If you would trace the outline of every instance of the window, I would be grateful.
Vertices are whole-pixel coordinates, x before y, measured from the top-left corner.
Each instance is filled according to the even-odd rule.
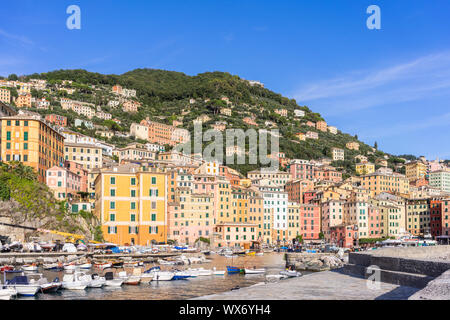
[[[131,185],[134,185],[132,186],[136,185],[136,179],[135,178],[131,178]]]
[[[7,150],[11,149],[11,143],[7,142],[9,143],[6,143],[6,149],[9,149]]]
[[[110,179],[110,183],[111,185],[115,185],[116,179],[115,181],[115,177],[111,177]]]
[[[11,139],[11,133],[12,132],[8,131],[7,132],[6,140],[10,141]]]
[[[24,155],[23,157],[23,161],[26,162],[28,162],[28,155]]]
[[[156,184],[156,177],[152,177],[151,182],[152,184]]]
[[[24,141],[28,141],[28,132],[24,132]]]
[[[115,214],[113,213],[111,214],[110,215],[110,221],[114,222],[115,220]]]
[[[28,143],[24,143],[24,150],[28,150]]]
[[[131,197],[136,197],[136,190],[131,190]]]
[[[135,202],[131,202],[131,210],[135,210],[136,208],[136,203]]]
[[[110,209],[115,209],[115,202],[111,201],[113,202],[110,202]]]
[[[153,213],[151,216],[151,221],[156,221],[156,214]]]
[[[115,191],[117,190],[114,189],[110,189],[110,196],[113,197],[116,195]]]
[[[135,214],[131,214],[130,220],[132,221],[130,222],[135,222],[136,220],[136,215]]]
[[[24,122],[24,126],[26,126],[27,128],[28,124],[28,120],[25,120]]]

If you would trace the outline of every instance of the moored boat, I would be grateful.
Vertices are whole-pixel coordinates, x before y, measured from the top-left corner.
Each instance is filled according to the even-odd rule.
[[[282,270],[284,271],[280,271],[280,275],[283,275],[289,277],[300,277],[301,275],[301,273],[294,270]]]
[[[40,291],[43,293],[52,293],[56,292],[62,287],[62,283],[61,282],[60,283],[58,278],[55,278],[54,281],[50,282],[41,274],[40,273],[37,273],[33,274],[29,274],[28,276],[30,284],[36,284],[40,285]]]
[[[123,279],[119,278],[115,278],[113,272],[108,272],[106,273],[105,274],[105,286],[110,287],[118,287],[122,286],[123,282]]]
[[[252,268],[245,268],[244,271],[245,269],[245,274],[262,274],[266,272],[267,271],[263,268],[258,268],[260,269],[255,268],[251,269]]]
[[[228,274],[235,274],[240,273],[241,269],[241,268],[231,266],[227,266],[227,270]]]
[[[4,289],[0,288],[0,300],[10,300],[12,297],[17,295],[17,293],[15,289],[11,288],[6,288]]]
[[[72,274],[68,274],[64,275],[62,285],[63,288],[69,290],[85,290],[90,283],[91,282],[86,279],[88,278],[84,278],[85,274],[80,272],[75,272]]]
[[[21,268],[23,271],[30,272],[37,272],[38,270],[38,269],[37,265],[33,263],[34,264],[27,264],[22,266]]]
[[[15,289],[18,295],[25,296],[35,296],[41,288],[42,287],[38,284],[30,284],[28,277],[22,274],[21,276],[17,276],[10,280],[7,280],[6,283],[5,287],[9,289]]]

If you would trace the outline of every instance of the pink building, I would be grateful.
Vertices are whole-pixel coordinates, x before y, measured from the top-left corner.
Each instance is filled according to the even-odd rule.
[[[358,229],[356,225],[341,225],[330,228],[330,232],[331,238],[330,242],[335,245],[339,247],[346,248],[353,248],[357,244],[358,234]]]
[[[55,196],[58,200],[73,199],[81,189],[81,177],[76,174],[65,168],[55,166],[47,170],[46,183],[49,188],[53,191]]]
[[[381,220],[381,216],[379,211],[378,208],[377,208],[373,206],[369,206],[368,211],[368,232],[369,238],[381,238],[381,225],[382,221]]]
[[[337,226],[342,225],[344,217],[344,211],[343,202],[338,200],[330,200],[323,203],[322,206],[322,220],[321,222],[322,226],[322,230],[324,237],[327,242],[331,242],[331,229]]]
[[[80,191],[83,192],[88,192],[88,171],[84,168],[82,164],[75,162],[66,160],[63,166],[73,173],[77,175],[81,178]]]
[[[291,161],[289,168],[290,173],[293,180],[299,179],[300,180],[311,180],[311,182],[314,178],[314,167],[309,161],[305,160],[300,160],[296,159]]]
[[[319,239],[319,234],[321,230],[320,221],[320,207],[316,205],[310,204],[302,204],[300,207],[300,218],[301,232],[304,240],[315,240]]]
[[[205,238],[209,239],[213,235],[214,219],[213,211],[214,201],[214,194],[205,194],[193,193],[190,187],[180,187],[176,192],[175,201],[169,204],[168,225],[168,239],[176,241],[177,244],[192,245],[200,238]]]
[[[308,191],[312,191],[314,189],[314,185],[313,181],[309,180],[292,180],[287,182],[285,186],[285,190],[288,194],[288,200],[292,202],[303,203],[303,197],[304,193]]]

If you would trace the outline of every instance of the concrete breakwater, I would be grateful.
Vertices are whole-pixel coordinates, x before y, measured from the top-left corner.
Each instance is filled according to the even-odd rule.
[[[0,265],[18,265],[35,263],[38,264],[43,264],[73,261],[77,258],[81,258],[85,256],[90,259],[97,260],[136,260],[155,261],[160,259],[179,256],[179,253],[169,253],[147,254],[99,254],[83,252],[72,253],[62,252],[47,252],[43,253],[0,253]]]
[[[349,258],[349,263],[345,265],[344,272],[348,274],[362,276],[366,278],[373,275],[377,277],[381,282],[413,287],[421,289],[428,287],[426,294],[422,294],[429,299],[435,291],[439,297],[445,296],[450,300],[450,287],[445,284],[449,278],[445,271],[450,270],[450,246],[435,246],[431,247],[390,248],[384,248],[371,251],[356,253],[350,253]]]
[[[301,271],[326,271],[335,269],[340,268],[344,265],[344,261],[335,254],[331,253],[286,253],[284,258],[286,262],[286,267],[293,266],[296,270]]]

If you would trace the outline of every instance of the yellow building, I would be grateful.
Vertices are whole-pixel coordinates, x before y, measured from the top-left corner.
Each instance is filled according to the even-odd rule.
[[[47,170],[54,166],[62,167],[64,162],[63,153],[63,145],[64,137],[41,120],[40,117],[28,115],[18,115],[1,118],[1,160],[6,162],[15,161],[22,162],[24,165],[32,167],[38,174],[39,181],[45,182]]]
[[[294,202],[289,202],[288,205],[288,232],[287,237],[290,241],[300,235],[303,235],[303,231],[301,229],[302,224],[301,223],[301,204]]]
[[[215,229],[215,233],[217,237],[214,243],[216,247],[238,247],[248,249],[251,247],[253,241],[256,241],[256,225],[248,223],[225,223],[216,225]]]
[[[16,100],[16,106],[19,108],[25,107],[26,108],[31,108],[31,98],[32,98],[31,94],[27,93],[29,94],[20,94]]]
[[[409,182],[404,175],[393,173],[383,173],[378,171],[371,174],[366,175],[362,176],[361,181],[361,185],[362,187],[371,191],[372,196],[375,196],[383,192],[388,192],[400,194],[409,194]]]
[[[64,143],[64,155],[65,159],[71,161],[79,163],[83,165],[83,168],[90,170],[90,169],[101,168],[103,163],[102,152],[102,148],[98,146],[91,144],[68,143]]]
[[[0,88],[0,101],[9,104],[11,100],[11,98],[10,91],[8,89],[4,88]]]
[[[103,234],[106,241],[122,245],[126,244],[147,245],[154,243],[166,243],[167,239],[167,174],[155,169],[151,171],[138,171],[132,167],[124,166],[119,166],[100,172],[95,181],[95,213],[101,222]]]
[[[351,150],[359,150],[359,143],[355,142],[350,142],[346,144],[346,148],[350,149]]]
[[[356,173],[360,175],[364,175],[371,174],[375,172],[375,165],[372,163],[366,162],[368,163],[360,163],[356,164]]]
[[[430,204],[427,199],[413,199],[407,200],[406,207],[406,223],[407,231],[412,234],[418,236],[423,236],[431,232],[430,223],[431,225]]]
[[[427,173],[427,165],[420,161],[415,161],[405,164],[406,173],[406,177],[410,182],[415,181],[419,179],[425,178],[425,177]]]

